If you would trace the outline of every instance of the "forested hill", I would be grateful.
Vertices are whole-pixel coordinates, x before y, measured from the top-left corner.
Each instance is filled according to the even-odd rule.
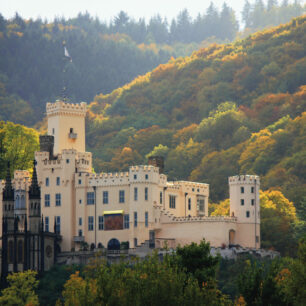
[[[196,52],[190,57],[173,59],[127,85],[107,95],[98,95],[91,104],[87,122],[87,139],[88,149],[94,152],[96,171],[111,171],[122,170],[135,163],[145,163],[148,154],[160,154],[166,157],[166,172],[170,178],[191,179],[211,184],[211,200],[216,201],[227,197],[227,177],[240,173],[257,174],[261,176],[262,188],[277,187],[298,206],[305,195],[305,159],[306,149],[305,129],[306,73],[306,16],[291,20],[288,24],[256,33],[245,39],[231,44],[214,45]]]
[[[261,28],[286,22],[293,17],[300,16],[306,9],[306,5],[300,5],[298,1],[284,1],[279,4],[274,0],[269,0],[265,3],[261,0],[246,1],[241,18],[245,26],[239,29],[238,15],[225,2],[220,10],[211,3],[207,9],[199,12],[195,18],[191,17],[187,9],[180,12],[176,18],[169,20],[157,15],[146,21],[142,19],[136,20],[121,10],[109,23],[84,13],[70,19],[56,18],[51,22],[39,18],[26,20],[17,14],[12,18],[7,20],[0,13],[0,120],[7,120],[28,125],[32,125],[42,119],[46,101],[53,101],[61,95],[64,82],[67,88],[67,95],[73,102],[92,101],[96,94],[107,93],[133,80],[136,76],[144,74],[173,57],[190,55],[194,51],[213,42],[229,42]],[[63,40],[72,58],[72,62],[64,59]]]

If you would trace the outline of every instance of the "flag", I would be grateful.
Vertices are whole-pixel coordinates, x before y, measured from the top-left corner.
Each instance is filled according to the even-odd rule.
[[[65,45],[64,48],[64,54],[67,59],[69,59],[70,62],[72,62],[72,59]]]

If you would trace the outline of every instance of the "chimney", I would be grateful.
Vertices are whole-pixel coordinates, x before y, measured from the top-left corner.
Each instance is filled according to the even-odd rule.
[[[154,166],[159,168],[159,172],[161,175],[164,171],[164,157],[160,156],[151,156],[150,158],[149,156],[148,163],[149,165]]]
[[[50,160],[54,159],[53,151],[54,149],[54,136],[50,135],[43,135],[39,137],[40,143],[40,151],[43,152],[49,152],[49,158]]]

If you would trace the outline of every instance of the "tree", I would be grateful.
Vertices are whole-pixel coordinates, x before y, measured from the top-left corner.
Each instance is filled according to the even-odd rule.
[[[210,244],[203,239],[200,244],[192,243],[183,247],[177,247],[176,251],[178,263],[183,269],[186,269],[186,272],[192,274],[197,280],[200,286],[205,287],[203,286],[214,287],[215,285],[216,270],[219,261],[219,257],[214,257],[210,255]]]
[[[279,191],[271,190],[260,193],[261,236],[261,244],[263,248],[274,248],[283,254],[288,255],[294,255],[295,251],[296,242],[293,235],[294,225],[297,220],[296,217],[296,211],[294,205]]]
[[[249,28],[251,25],[251,5],[249,1],[247,0],[245,0],[245,2],[242,13],[242,19],[244,23],[246,28]]]
[[[291,264],[288,269],[283,269],[280,274],[278,278],[278,283],[280,290],[284,293],[286,302],[290,304],[298,306],[299,305],[303,305],[306,299],[306,235],[299,242],[298,254],[298,258],[293,260]]]
[[[12,172],[16,169],[26,170],[32,168],[34,152],[39,150],[38,139],[38,133],[33,129],[27,128],[21,125],[0,121],[0,138],[2,154],[2,161],[10,162]],[[1,167],[0,173],[0,177],[4,178],[5,174],[5,169]]]
[[[7,276],[7,280],[9,285],[8,287],[2,290],[2,295],[0,298],[0,305],[39,305],[37,296],[35,290],[38,285],[38,281],[36,278],[37,272],[29,270],[28,271],[16,273],[13,273]]]

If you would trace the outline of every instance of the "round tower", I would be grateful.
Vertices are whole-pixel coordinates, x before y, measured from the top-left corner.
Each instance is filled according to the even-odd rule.
[[[229,178],[230,211],[230,216],[236,217],[238,226],[236,235],[237,237],[236,242],[242,246],[260,248],[260,204],[259,197],[260,181],[259,176],[253,175],[239,175],[230,177]]]

